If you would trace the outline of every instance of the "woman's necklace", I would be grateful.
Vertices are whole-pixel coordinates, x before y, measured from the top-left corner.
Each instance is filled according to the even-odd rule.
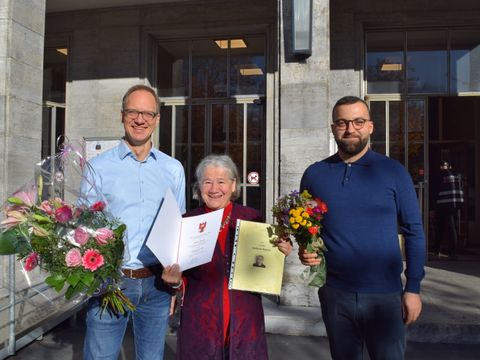
[[[231,214],[230,212],[225,219],[221,224],[219,231],[220,232],[228,225],[230,220]]]

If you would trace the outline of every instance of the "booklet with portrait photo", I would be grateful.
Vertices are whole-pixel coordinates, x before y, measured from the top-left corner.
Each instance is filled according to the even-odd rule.
[[[222,219],[223,209],[216,210],[208,213],[190,217],[182,218],[178,205],[172,192],[168,189],[148,236],[146,244],[163,266],[167,266],[177,263],[182,271],[210,262],[212,258],[218,235]]]
[[[281,291],[285,256],[274,244],[277,238],[274,227],[270,224],[241,220],[237,220],[234,249],[233,247],[231,270],[229,281],[229,289],[248,291],[262,293],[279,295]]]

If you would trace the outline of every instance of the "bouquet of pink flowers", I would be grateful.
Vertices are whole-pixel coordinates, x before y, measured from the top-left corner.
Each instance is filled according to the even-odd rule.
[[[26,186],[9,197],[3,207],[4,219],[0,224],[0,255],[17,254],[25,271],[31,271],[37,266],[49,272],[45,282],[59,292],[66,287],[65,295],[66,299],[71,299],[78,294],[101,296],[102,300],[101,308],[115,314],[124,314],[126,310],[135,310],[134,306],[121,290],[118,285],[121,278],[120,268],[124,257],[124,246],[123,237],[126,226],[106,213],[104,201],[97,201],[90,206],[80,205],[79,184],[75,184],[75,180],[82,181],[84,166],[88,166],[80,148],[67,142],[61,148],[61,152],[40,162],[36,170],[39,174],[35,184]],[[76,205],[67,202],[63,199],[66,195],[76,200]]]
[[[102,295],[102,309],[122,314],[128,309],[133,311],[134,307],[117,285],[121,275],[119,271],[123,258],[124,246],[122,239],[125,226],[114,219],[110,219],[103,211],[106,204],[100,201],[89,207],[71,205],[58,198],[53,198],[39,202],[35,187],[17,192],[7,199],[7,203],[4,207],[5,219],[1,223],[2,230],[0,234],[0,254],[17,254],[25,271],[30,271],[39,266],[50,274],[44,281],[58,292],[67,286],[65,297],[70,300],[75,294]]]
[[[326,203],[317,198],[313,199],[312,195],[306,190],[301,193],[294,191],[287,195],[280,197],[272,208],[272,212],[277,224],[276,229],[279,237],[293,237],[300,247],[311,253],[317,253],[322,262],[317,266],[312,266],[307,270],[310,280],[309,285],[319,287],[324,286],[326,279],[326,265],[324,253],[327,249],[320,235],[321,227],[322,229],[321,221],[324,215],[328,210]]]

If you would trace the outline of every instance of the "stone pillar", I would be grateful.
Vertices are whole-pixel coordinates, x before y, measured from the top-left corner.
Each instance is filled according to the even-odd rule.
[[[280,195],[299,189],[300,181],[302,175],[307,166],[330,155],[330,134],[329,73],[330,69],[329,30],[329,0],[313,0],[313,24],[312,55],[307,58],[296,57],[291,53],[292,33],[292,0],[280,0],[280,66],[280,138]],[[309,287],[298,277],[305,268],[299,261],[296,248],[288,258],[284,274],[283,287],[280,302],[285,305],[315,306],[319,304],[316,288]]]
[[[0,184],[0,200],[3,201],[8,195],[33,178],[34,163],[40,160],[42,117],[42,91],[45,13],[46,0],[0,0]]]

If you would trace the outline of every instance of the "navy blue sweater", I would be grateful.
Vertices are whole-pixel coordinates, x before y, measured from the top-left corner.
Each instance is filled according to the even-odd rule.
[[[353,163],[346,163],[336,154],[307,168],[301,180],[301,190],[307,189],[313,196],[321,199],[327,203],[328,209],[323,221],[322,237],[328,249],[326,253],[327,271],[327,285],[348,291],[363,293],[388,293],[402,290],[401,274],[404,269],[398,239],[399,232],[405,236],[406,268],[405,273],[407,281],[405,287],[405,291],[420,293],[420,283],[424,276],[425,244],[422,222],[415,190],[410,176],[404,167],[396,161],[370,150],[363,157]]]

